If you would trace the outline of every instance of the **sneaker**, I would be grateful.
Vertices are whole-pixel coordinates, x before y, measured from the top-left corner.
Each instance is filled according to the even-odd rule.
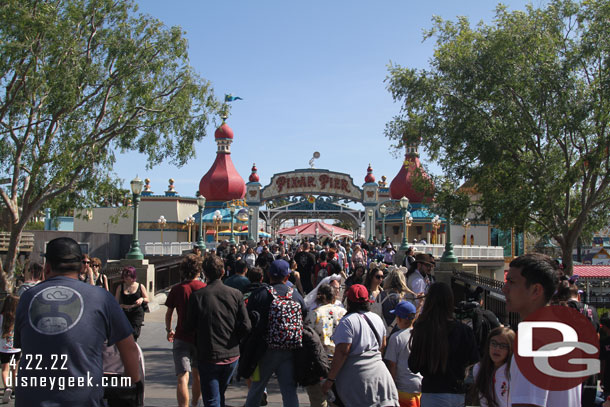
[[[267,396],[267,392],[264,392],[263,396],[261,400],[260,406],[266,406],[268,405]]]
[[[5,404],[9,403],[12,393],[12,389],[10,388],[6,388],[4,392],[4,394],[2,398],[2,403]]]

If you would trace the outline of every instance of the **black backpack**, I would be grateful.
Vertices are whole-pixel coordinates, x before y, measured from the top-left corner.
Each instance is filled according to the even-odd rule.
[[[485,314],[478,303],[474,302],[461,301],[455,309],[456,319],[472,328],[480,355],[482,356],[485,352],[485,344],[490,331],[495,327],[499,325],[499,321],[497,324],[493,324]]]

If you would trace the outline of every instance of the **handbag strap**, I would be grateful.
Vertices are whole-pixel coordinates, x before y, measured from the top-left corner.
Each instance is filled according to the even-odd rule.
[[[376,339],[378,343],[379,347],[380,351],[382,347],[382,341],[381,343],[380,337],[377,332],[373,324],[367,316],[363,313],[364,314],[361,314],[366,321],[373,332]]]

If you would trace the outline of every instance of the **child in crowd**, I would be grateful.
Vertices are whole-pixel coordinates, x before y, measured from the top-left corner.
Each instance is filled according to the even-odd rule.
[[[515,333],[512,329],[505,327],[497,327],[490,331],[486,344],[486,351],[480,362],[475,365],[473,372],[475,379],[474,391],[478,392],[481,407],[507,407],[508,405],[510,376],[509,378],[510,363],[513,352],[513,346],[515,337]]]
[[[400,407],[420,407],[421,389],[422,375],[413,373],[408,367],[408,363],[410,352],[408,344],[411,334],[413,321],[416,315],[416,309],[414,305],[407,301],[400,301],[390,313],[394,314],[396,318],[396,325],[401,330],[391,335],[384,358],[388,364],[388,368],[395,382],[398,391]]]
[[[0,359],[2,379],[5,388],[1,403],[5,404],[9,402],[13,391],[12,387],[15,382],[17,365],[21,354],[20,349],[13,347],[14,333],[14,328],[17,306],[19,301],[19,297],[14,295],[8,295],[4,301],[2,309],[0,312],[0,324],[1,328],[0,343]],[[9,374],[11,377],[9,380]]]

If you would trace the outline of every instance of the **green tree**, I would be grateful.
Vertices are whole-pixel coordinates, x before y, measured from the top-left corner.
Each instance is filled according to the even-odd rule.
[[[138,13],[134,1],[92,0],[7,0],[0,4],[0,178],[10,177],[10,184],[0,187],[0,196],[10,219],[8,227],[12,237],[3,270],[12,272],[22,231],[32,216],[45,205],[63,209],[68,202],[75,206],[85,206],[100,200],[99,191],[121,190],[112,171],[116,152],[135,151],[146,154],[149,167],[167,160],[181,166],[194,154],[194,142],[204,137],[211,113],[219,108],[208,82],[199,78],[189,65],[186,41],[180,27],[165,27],[159,20]],[[0,272],[0,288],[8,288],[7,275]]]
[[[389,67],[388,88],[395,100],[401,102],[401,112],[386,128],[386,135],[399,146],[421,139],[424,146],[440,164],[446,174],[471,181],[481,195],[478,203],[482,216],[503,227],[511,227],[553,237],[562,249],[564,264],[572,271],[572,251],[582,231],[592,230],[608,222],[610,171],[609,153],[610,83],[609,67],[610,57],[610,5],[608,1],[594,0],[578,3],[567,0],[554,0],[541,10],[528,6],[525,11],[510,12],[503,6],[498,6],[493,25],[478,24],[474,29],[465,17],[453,22],[436,18],[425,38],[436,37],[436,45],[429,69],[418,70],[394,66]]]

